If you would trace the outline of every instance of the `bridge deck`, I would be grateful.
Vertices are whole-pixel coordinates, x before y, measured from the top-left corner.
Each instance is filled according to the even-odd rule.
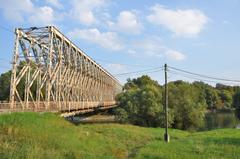
[[[106,102],[50,102],[50,108],[46,107],[46,102],[40,102],[36,104],[33,102],[28,102],[28,107],[24,107],[24,109],[21,105],[21,103],[16,103],[14,108],[11,108],[11,104],[9,103],[0,103],[0,113],[17,112],[59,112],[63,115],[61,116],[69,116],[84,113],[90,112],[99,109],[108,109],[114,107],[116,107],[116,102],[114,101],[110,101]]]

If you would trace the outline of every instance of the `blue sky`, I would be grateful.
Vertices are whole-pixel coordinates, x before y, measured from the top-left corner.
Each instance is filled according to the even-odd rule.
[[[15,27],[24,27],[54,25],[90,56],[103,66],[106,69],[113,74],[117,74],[145,69],[153,67],[162,66],[165,62],[172,66],[199,73],[223,78],[240,79],[240,75],[239,71],[240,65],[240,0],[170,0],[130,0],[28,0],[0,0],[0,73],[10,69],[10,63],[13,51],[14,35],[2,27],[13,31]],[[148,75],[162,83],[163,79],[163,72],[156,72]],[[142,74],[131,74],[124,76],[117,76],[122,83],[129,77],[134,78]],[[182,79],[192,81],[177,75],[171,74],[169,76],[170,80]]]

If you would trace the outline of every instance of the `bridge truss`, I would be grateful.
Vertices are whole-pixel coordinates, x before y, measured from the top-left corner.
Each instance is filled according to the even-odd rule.
[[[16,110],[20,109],[25,110],[48,111],[59,111],[63,112],[78,111],[90,111],[99,108],[108,108],[115,105],[115,96],[121,92],[122,87],[116,78],[114,77],[93,60],[89,57],[58,30],[53,26],[48,26],[39,28],[34,27],[30,28],[17,28],[15,31],[16,35],[13,59],[12,70],[10,94],[10,101],[11,109]]]

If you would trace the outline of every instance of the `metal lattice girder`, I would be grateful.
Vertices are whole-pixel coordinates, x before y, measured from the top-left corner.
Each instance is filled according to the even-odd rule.
[[[117,94],[121,92],[122,88],[118,80],[89,57],[53,26],[48,26],[39,28],[34,27],[25,29],[17,28],[15,32],[16,34],[15,45],[13,58],[13,62],[10,95],[11,108],[31,109],[33,108],[37,110],[43,109],[61,111],[69,111],[102,106],[110,105],[115,103],[114,99]]]

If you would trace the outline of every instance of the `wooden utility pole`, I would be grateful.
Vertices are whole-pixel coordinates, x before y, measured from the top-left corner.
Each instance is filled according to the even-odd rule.
[[[168,142],[170,141],[170,137],[168,133],[168,94],[167,79],[167,64],[164,65],[165,79],[165,130],[164,139],[167,143]]]

